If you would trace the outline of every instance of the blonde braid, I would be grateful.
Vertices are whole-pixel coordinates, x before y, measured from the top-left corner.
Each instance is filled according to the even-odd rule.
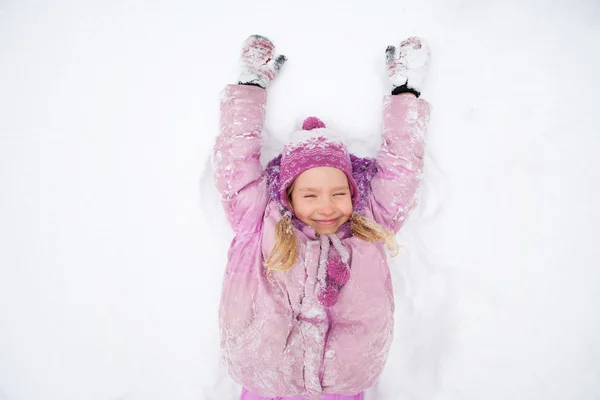
[[[386,245],[392,256],[398,255],[399,249],[394,234],[377,223],[373,220],[355,212],[351,216],[351,228],[353,235],[361,239],[372,242],[385,241]]]
[[[289,269],[297,262],[297,246],[290,214],[286,212],[283,217],[279,220],[275,226],[275,244],[272,251],[265,263],[268,272],[277,271],[284,271]]]

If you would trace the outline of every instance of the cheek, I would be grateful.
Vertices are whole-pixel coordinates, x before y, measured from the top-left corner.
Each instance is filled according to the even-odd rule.
[[[353,211],[353,207],[351,199],[347,199],[341,204],[340,205],[340,210],[345,216],[349,216],[351,215]]]
[[[305,218],[310,215],[312,211],[311,210],[310,204],[308,204],[306,200],[302,198],[296,198],[298,199],[294,199],[292,208],[293,208],[294,213],[297,218],[301,219]]]

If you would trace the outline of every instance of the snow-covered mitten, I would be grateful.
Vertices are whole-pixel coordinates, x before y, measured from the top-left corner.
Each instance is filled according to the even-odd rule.
[[[430,59],[430,51],[425,41],[417,37],[410,37],[400,43],[399,49],[393,46],[388,46],[386,50],[386,61],[389,78],[393,86],[392,94],[397,94],[409,92],[419,96],[427,73]]]
[[[239,84],[251,84],[266,88],[271,81],[276,78],[281,67],[287,59],[284,55],[274,55],[274,45],[268,38],[258,35],[251,35],[244,43],[241,55],[241,70]]]

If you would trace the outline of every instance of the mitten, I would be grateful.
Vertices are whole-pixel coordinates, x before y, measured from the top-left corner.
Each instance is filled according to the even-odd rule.
[[[386,50],[386,61],[389,78],[393,86],[392,94],[396,94],[409,92],[419,96],[427,73],[430,59],[430,51],[425,41],[417,37],[410,37],[400,43],[399,49],[393,46],[388,46]]]
[[[239,84],[248,84],[255,85],[266,88],[271,81],[276,78],[281,67],[287,59],[284,55],[275,56],[274,51],[274,45],[268,38],[258,35],[251,35],[244,43],[241,55],[241,70]]]

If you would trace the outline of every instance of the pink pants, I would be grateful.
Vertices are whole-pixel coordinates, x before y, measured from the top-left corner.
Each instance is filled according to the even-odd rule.
[[[248,391],[244,388],[241,395],[240,400],[308,400],[302,396],[282,397],[275,397],[273,398],[261,397]],[[356,395],[346,395],[328,394],[321,398],[321,400],[363,400],[363,393],[360,393]]]

